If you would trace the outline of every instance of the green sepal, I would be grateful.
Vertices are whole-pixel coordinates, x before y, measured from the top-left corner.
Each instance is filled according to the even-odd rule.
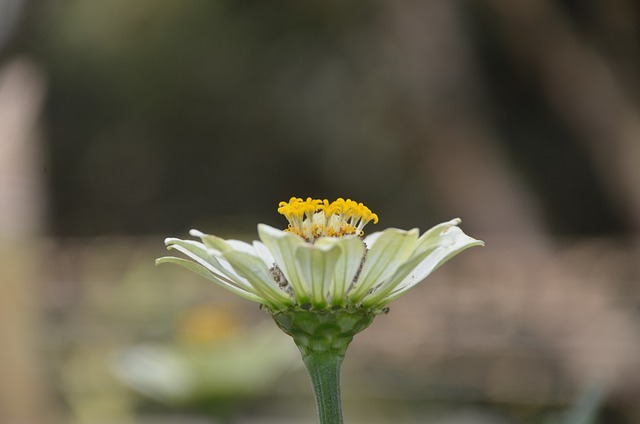
[[[347,348],[355,335],[368,327],[372,322],[376,314],[369,310],[358,308],[357,309],[317,310],[291,309],[279,312],[271,312],[272,317],[280,329],[292,337],[300,350],[303,358],[309,355],[326,354],[344,357]]]

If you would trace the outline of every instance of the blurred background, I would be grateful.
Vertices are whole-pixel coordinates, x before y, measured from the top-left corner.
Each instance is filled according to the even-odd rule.
[[[190,227],[230,238],[255,239],[257,221],[284,228],[276,203],[291,197],[352,198],[368,205],[382,221],[367,231],[391,227],[424,229],[459,215],[466,233],[486,241],[486,247],[465,252],[403,298],[354,341],[343,369],[344,412],[348,423],[429,423],[634,424],[640,420],[640,5],[632,0],[491,0],[249,1],[0,0],[0,424],[84,424],[315,423],[312,392],[294,346],[253,303],[236,298],[179,268],[153,266],[154,258],[164,255],[164,236],[185,237]]]

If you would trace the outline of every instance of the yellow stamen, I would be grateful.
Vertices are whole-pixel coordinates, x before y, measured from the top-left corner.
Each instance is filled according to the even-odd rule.
[[[301,198],[291,197],[288,202],[280,202],[278,206],[278,212],[286,217],[289,222],[289,226],[285,231],[293,232],[311,242],[320,237],[339,237],[352,234],[360,236],[364,234],[363,227],[372,220],[374,224],[378,222],[378,216],[362,203],[358,203],[350,199],[345,200],[341,197],[331,203],[326,199],[313,199],[309,197],[305,200]]]

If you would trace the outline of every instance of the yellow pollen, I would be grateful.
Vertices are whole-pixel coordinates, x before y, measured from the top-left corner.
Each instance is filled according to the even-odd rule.
[[[356,202],[350,199],[339,198],[332,202],[325,199],[313,199],[309,197],[305,199],[295,197],[291,197],[288,202],[281,201],[278,205],[278,212],[283,215],[289,222],[288,228],[284,231],[292,232],[311,242],[320,237],[338,237],[354,234],[360,236],[364,235],[363,228],[369,222],[378,223],[378,216],[362,203]]]

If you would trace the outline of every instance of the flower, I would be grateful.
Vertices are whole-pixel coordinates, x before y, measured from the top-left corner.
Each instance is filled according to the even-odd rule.
[[[363,228],[370,222],[378,223],[378,216],[362,203],[340,198],[334,201],[293,197],[287,202],[280,202],[278,210],[289,222],[288,229],[282,230],[263,224],[258,225],[259,241],[248,243],[237,240],[227,240],[195,230],[189,232],[201,241],[166,238],[167,248],[177,250],[190,258],[166,257],[158,259],[156,263],[175,263],[195,272],[245,298],[261,304],[274,314],[289,310],[312,311],[360,310],[370,314],[382,313],[391,302],[419,283],[442,264],[469,247],[483,245],[483,242],[467,236],[458,226],[460,218],[437,225],[420,235],[418,229],[405,230],[390,228],[364,236]]]
[[[378,223],[378,216],[362,203],[340,198],[334,201],[293,197],[287,202],[280,202],[278,210],[289,222],[288,229],[281,230],[262,224],[258,225],[259,240],[249,244],[238,240],[227,240],[195,230],[189,233],[201,241],[166,238],[165,244],[187,256],[190,260],[174,257],[159,258],[156,263],[174,263],[185,267],[217,283],[240,296],[259,303],[269,310],[278,327],[293,338],[300,351],[312,383],[321,424],[339,424],[343,423],[340,395],[340,369],[346,350],[355,335],[369,326],[377,314],[386,311],[388,304],[416,285],[449,259],[466,249],[483,243],[464,234],[458,226],[461,220],[457,219],[437,225],[419,236],[419,229],[405,230],[390,228],[364,237],[364,228],[369,222]]]

